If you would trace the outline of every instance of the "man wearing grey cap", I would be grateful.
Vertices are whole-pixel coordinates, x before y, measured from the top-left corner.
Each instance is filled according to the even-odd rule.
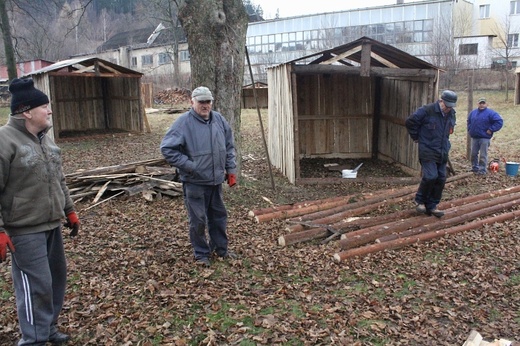
[[[503,119],[497,112],[489,108],[485,98],[481,97],[478,101],[478,107],[469,113],[467,120],[467,129],[471,139],[471,152],[470,156],[471,160],[472,170],[475,174],[485,175],[487,173],[488,157],[488,149],[490,145],[493,134],[501,129],[503,125]]]
[[[441,94],[440,99],[436,102],[422,106],[406,119],[406,127],[410,136],[414,142],[418,143],[418,151],[421,168],[422,178],[419,187],[415,196],[416,210],[418,213],[442,217],[445,213],[436,207],[440,202],[444,188],[447,176],[447,171],[446,167],[448,160],[448,156],[451,145],[449,139],[449,135],[453,133],[456,122],[454,106],[456,106],[457,98],[457,94],[450,90],[444,90]]]
[[[208,87],[200,86],[193,90],[191,97],[192,108],[187,112],[183,114],[174,122],[165,135],[160,146],[161,151],[167,162],[178,169],[183,188],[185,205],[189,220],[189,235],[193,250],[196,263],[206,266],[211,266],[210,258],[213,253],[222,258],[236,258],[235,254],[228,250],[227,223],[227,213],[222,196],[222,184],[225,180],[231,188],[236,185],[236,155],[232,130],[225,118],[219,113],[212,109],[214,97]],[[209,236],[209,242],[206,236],[206,228]]]

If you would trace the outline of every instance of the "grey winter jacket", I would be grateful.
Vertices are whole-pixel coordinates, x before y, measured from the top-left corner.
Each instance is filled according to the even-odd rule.
[[[233,133],[226,119],[219,112],[211,111],[207,122],[193,110],[189,111],[181,115],[172,125],[161,142],[160,149],[167,162],[179,170],[181,181],[202,185],[218,185],[224,182],[226,173],[236,174],[236,158]]]
[[[0,205],[1,209],[0,218],[0,229],[3,228],[10,236],[34,233],[50,230],[58,227],[68,213],[74,211],[73,203],[70,197],[62,169],[61,151],[55,144],[43,131],[38,138],[26,130],[24,120],[11,117],[6,125],[0,127]]]

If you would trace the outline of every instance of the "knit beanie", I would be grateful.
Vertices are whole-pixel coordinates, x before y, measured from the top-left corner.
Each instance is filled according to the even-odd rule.
[[[19,114],[42,105],[49,103],[49,99],[47,95],[34,87],[34,83],[32,79],[17,79],[13,79],[9,86],[9,90],[11,94],[11,115]]]

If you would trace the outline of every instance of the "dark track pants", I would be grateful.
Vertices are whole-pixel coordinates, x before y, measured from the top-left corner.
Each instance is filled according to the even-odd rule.
[[[446,181],[447,174],[446,173],[446,163],[439,163],[432,161],[421,161],[422,177],[415,199],[416,203],[420,204],[424,204],[427,210],[434,210],[440,202]]]
[[[222,185],[199,185],[188,183],[183,183],[184,200],[189,219],[189,234],[194,253],[195,259],[208,258],[214,250],[218,256],[223,256],[227,253],[228,243],[228,238],[226,233],[227,221],[227,213],[222,196]],[[205,232],[207,226],[209,238],[209,242],[207,241],[206,232]]]
[[[53,230],[32,234],[11,237],[15,250],[12,254],[12,275],[15,291],[18,316],[22,338],[17,345],[43,345],[56,330],[56,323],[64,302],[66,283],[66,262],[61,231],[61,226]]]

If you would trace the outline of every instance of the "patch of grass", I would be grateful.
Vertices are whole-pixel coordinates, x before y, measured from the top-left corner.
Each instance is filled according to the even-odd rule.
[[[0,107],[0,125],[2,125],[6,124],[9,117],[10,112],[10,108],[8,107]]]
[[[508,284],[512,286],[516,286],[520,285],[520,274],[514,274],[516,275],[512,275],[509,279]]]

